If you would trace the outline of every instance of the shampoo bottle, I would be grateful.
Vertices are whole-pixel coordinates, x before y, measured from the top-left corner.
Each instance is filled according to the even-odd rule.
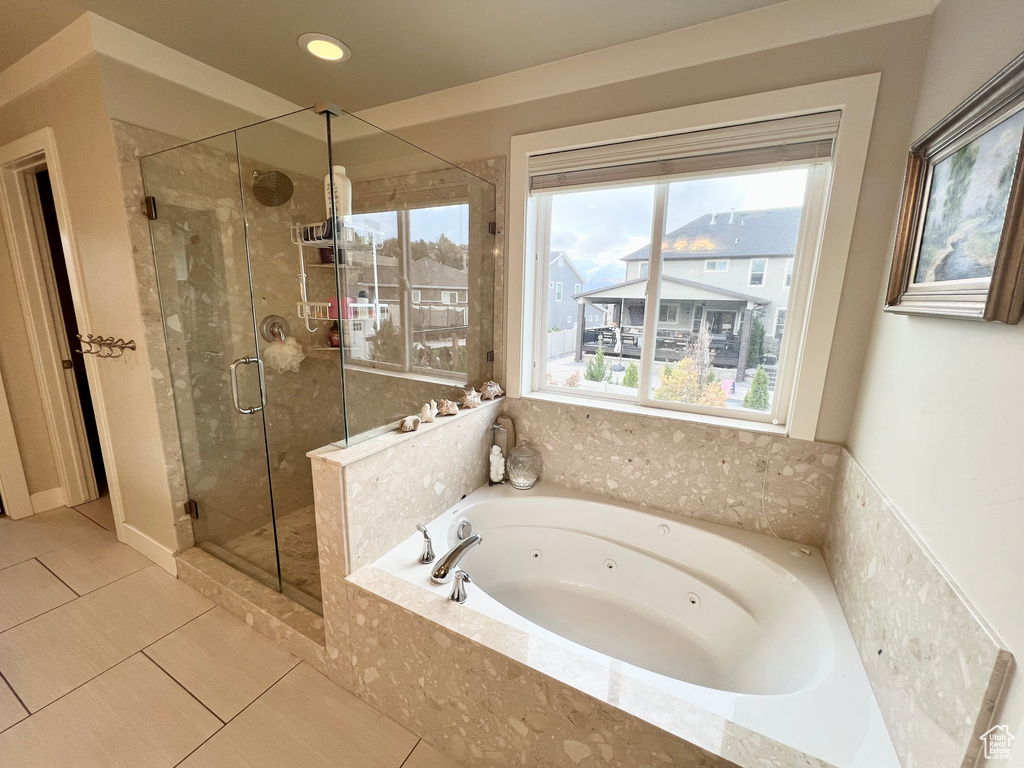
[[[331,181],[332,175],[334,180],[335,213],[339,221],[343,222],[351,215],[352,193],[352,187],[350,179],[345,175],[345,166],[335,165],[332,169],[332,173],[326,176],[324,184],[326,212],[326,219],[330,221],[332,212],[331,199]]]

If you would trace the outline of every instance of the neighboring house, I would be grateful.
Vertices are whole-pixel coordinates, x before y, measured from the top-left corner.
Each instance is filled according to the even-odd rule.
[[[564,251],[554,251],[550,253],[548,303],[548,329],[557,327],[563,330],[574,329],[578,323],[578,305],[575,296],[581,292],[586,280],[570,257]],[[586,327],[595,327],[604,323],[605,312],[589,302],[585,307]]]
[[[668,233],[663,246],[663,279],[658,321],[659,351],[667,357],[682,356],[687,342],[707,321],[718,365],[731,366],[745,358],[752,318],[759,315],[765,329],[765,352],[770,361],[777,354],[786,319],[800,219],[801,208],[782,208],[705,214]],[[646,287],[650,254],[649,245],[622,257],[627,269],[624,282],[580,294],[581,301],[613,306],[613,321],[621,327],[624,356],[639,355],[639,340],[644,324]],[[609,335],[588,333],[579,352],[596,350],[598,343],[607,345]]]

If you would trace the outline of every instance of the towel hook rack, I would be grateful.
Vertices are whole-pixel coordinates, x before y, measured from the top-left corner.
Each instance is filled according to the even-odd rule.
[[[75,334],[82,344],[82,349],[73,351],[80,354],[90,354],[102,358],[118,358],[124,355],[125,350],[129,349],[134,351],[137,349],[136,342],[132,339],[126,341],[121,338],[95,336],[91,334],[85,335]]]

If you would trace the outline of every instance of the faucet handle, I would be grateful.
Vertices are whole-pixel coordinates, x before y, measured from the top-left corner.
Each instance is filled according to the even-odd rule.
[[[416,529],[424,535],[424,543],[423,550],[418,561],[422,564],[428,564],[433,562],[436,556],[433,549],[431,538],[426,527],[421,524],[417,524]]]
[[[449,599],[460,604],[464,603],[467,598],[467,593],[465,584],[472,583],[471,579],[468,573],[463,570],[459,569],[454,572],[454,584]]]

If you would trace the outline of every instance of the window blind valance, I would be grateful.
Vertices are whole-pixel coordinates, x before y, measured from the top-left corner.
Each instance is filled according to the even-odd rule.
[[[833,111],[795,117],[569,150],[529,157],[530,188],[531,194],[618,183],[636,183],[665,177],[733,168],[763,166],[830,158],[839,124],[840,111]]]

